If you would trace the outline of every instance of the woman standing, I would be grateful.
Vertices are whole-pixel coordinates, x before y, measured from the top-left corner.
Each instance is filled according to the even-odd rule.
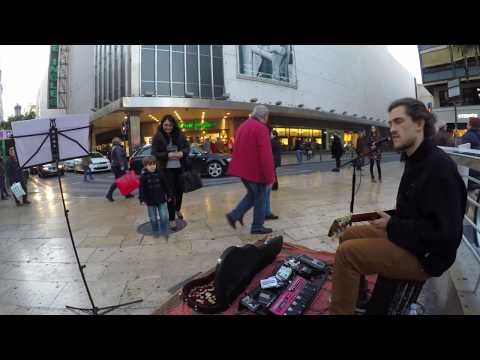
[[[185,137],[179,128],[175,119],[172,115],[165,115],[162,120],[152,141],[152,155],[156,157],[159,169],[164,169],[167,177],[167,180],[174,197],[173,201],[168,203],[170,226],[172,230],[176,230],[176,224],[175,217],[183,220],[183,215],[181,209],[184,188],[182,176],[188,157],[190,151],[190,147]]]
[[[368,142],[370,162],[370,167],[371,181],[375,183],[376,182],[373,169],[375,161],[377,166],[378,174],[379,181],[382,182],[381,168],[380,164],[381,160],[381,149],[374,144],[380,139],[379,133],[376,127],[372,125],[371,129],[371,133]]]

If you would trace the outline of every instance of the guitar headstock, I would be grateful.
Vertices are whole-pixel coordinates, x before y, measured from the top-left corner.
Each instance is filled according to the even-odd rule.
[[[330,227],[328,234],[329,237],[335,236],[339,236],[344,232],[346,228],[352,224],[352,215],[349,215],[335,219]]]

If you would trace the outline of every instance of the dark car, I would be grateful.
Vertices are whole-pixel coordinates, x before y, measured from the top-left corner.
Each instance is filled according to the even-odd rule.
[[[195,149],[191,149],[189,157],[192,162],[192,167],[203,175],[215,178],[221,177],[226,174],[231,157],[229,154],[222,154],[201,152]],[[151,145],[146,145],[135,152],[131,157],[128,166],[138,174],[140,174],[142,167],[142,159],[147,156],[151,155]]]

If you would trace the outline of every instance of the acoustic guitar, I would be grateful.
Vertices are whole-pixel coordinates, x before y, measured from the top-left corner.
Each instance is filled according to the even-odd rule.
[[[359,222],[375,220],[381,217],[375,212],[370,212],[368,213],[354,214],[350,214],[346,216],[335,219],[330,227],[328,234],[329,238],[333,236],[338,237],[342,235],[348,226],[352,226],[352,223]],[[394,211],[394,210],[385,211],[391,215]]]

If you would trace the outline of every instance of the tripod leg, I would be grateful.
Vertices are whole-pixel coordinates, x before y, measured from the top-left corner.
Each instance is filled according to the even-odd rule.
[[[107,314],[107,313],[117,309],[118,308],[123,306],[127,306],[133,304],[143,302],[143,299],[139,299],[141,300],[137,300],[129,302],[116,305],[113,305],[105,307],[98,308],[98,313],[99,315],[103,315]]]

